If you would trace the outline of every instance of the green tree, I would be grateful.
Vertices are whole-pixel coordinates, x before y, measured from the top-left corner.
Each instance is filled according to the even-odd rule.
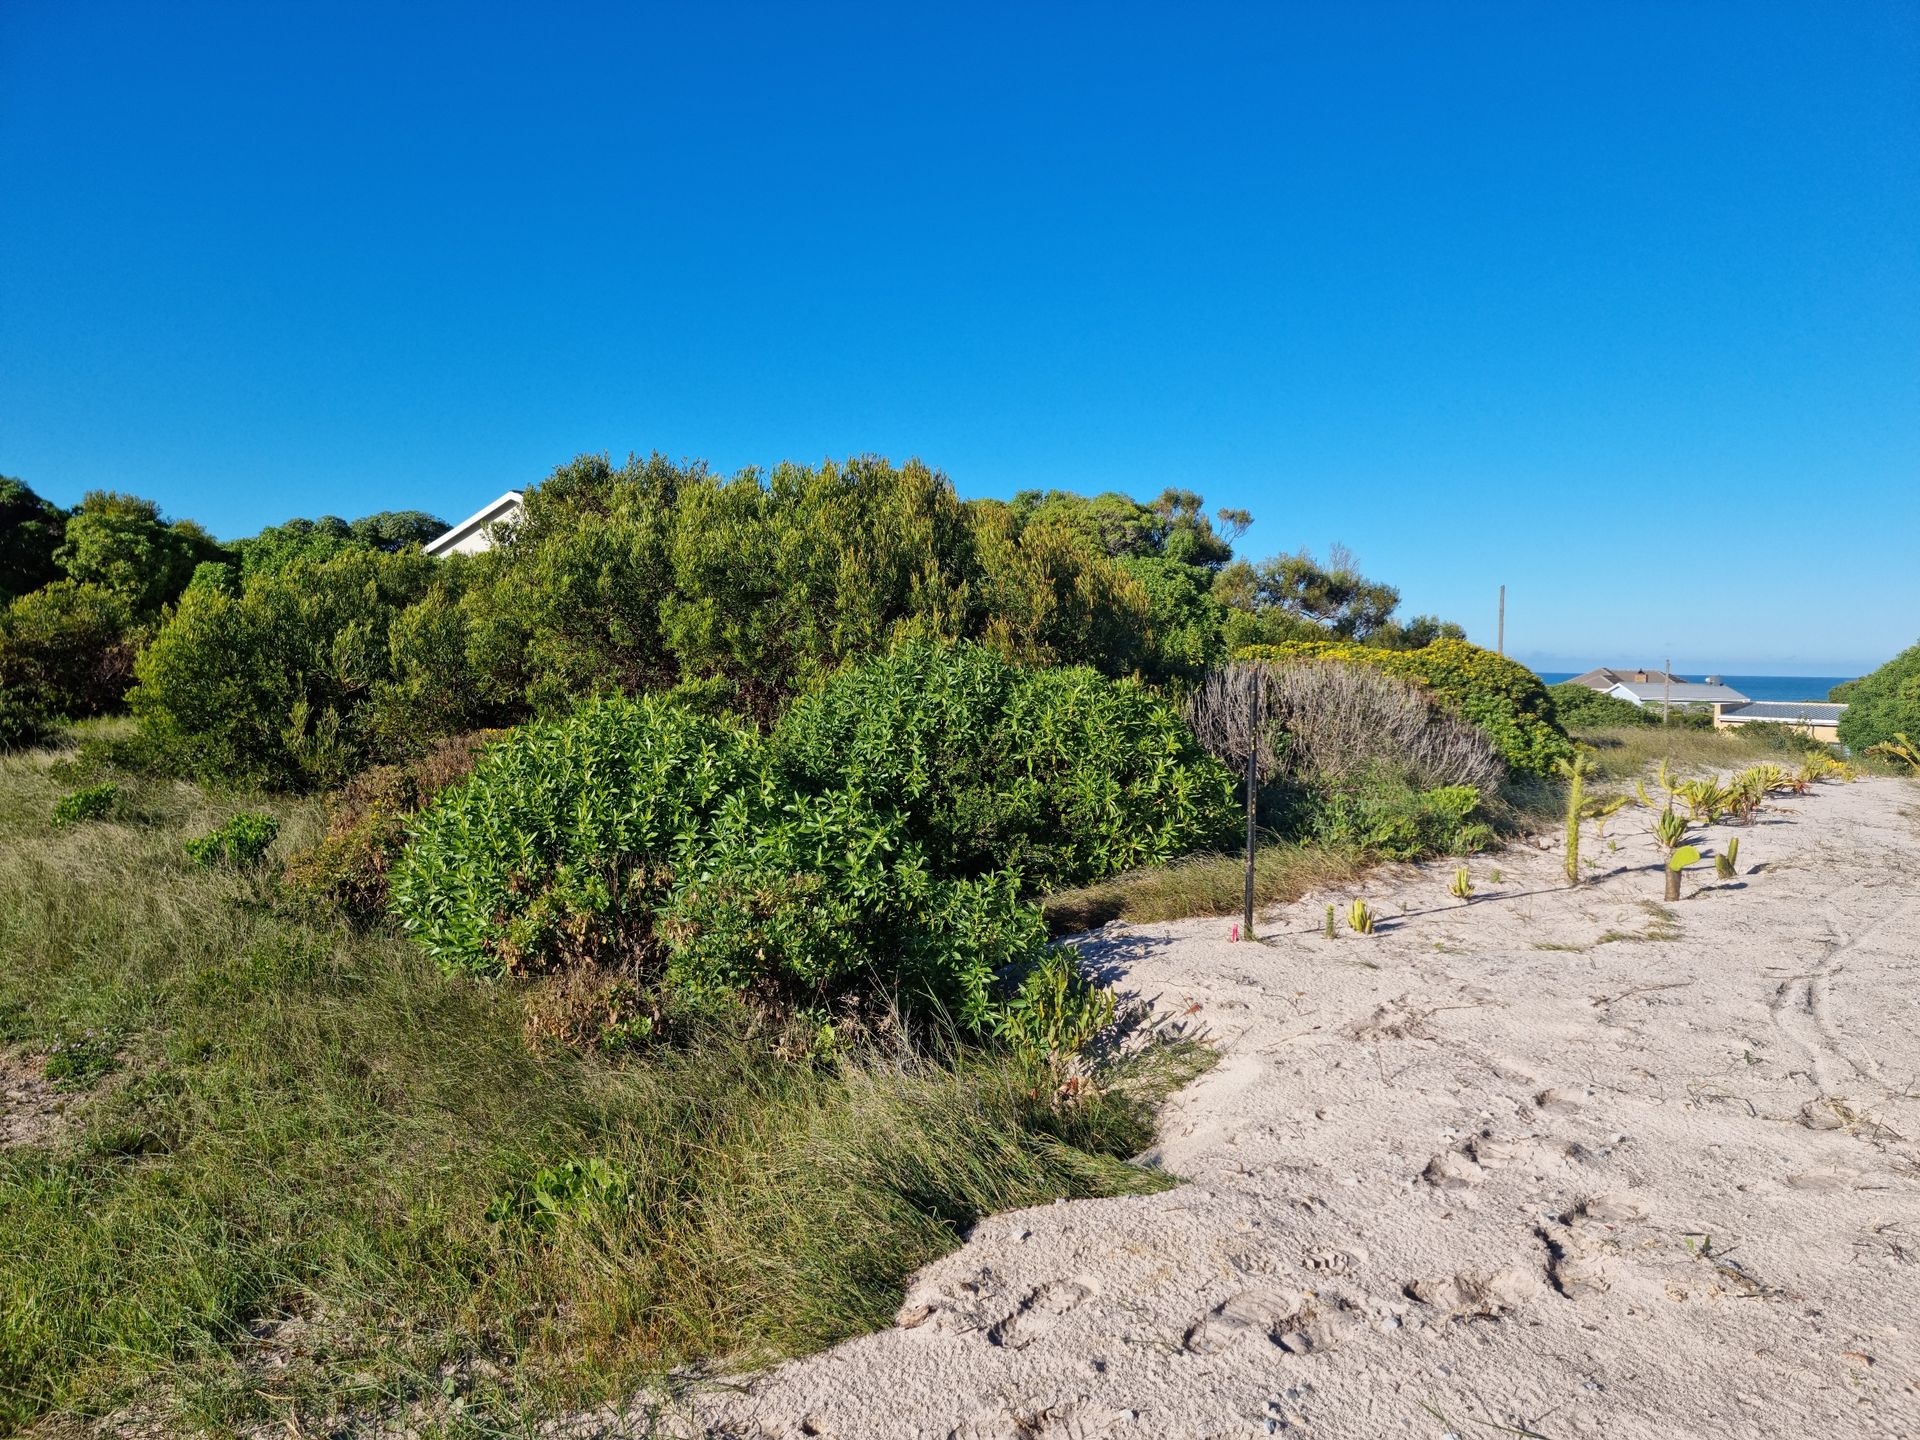
[[[98,586],[122,597],[135,617],[151,616],[182,593],[200,562],[226,558],[223,550],[202,527],[190,521],[164,522],[155,502],[120,492],[90,491],[66,523],[64,540],[55,556],[68,577],[80,584]]]
[[[1400,597],[1395,587],[1363,577],[1349,550],[1334,545],[1324,566],[1305,550],[1259,562],[1236,561],[1221,570],[1213,592],[1222,603],[1254,618],[1235,629],[1236,643],[1283,643],[1314,631],[1337,638],[1366,641],[1388,630]]]
[[[298,789],[336,784],[375,760],[400,758],[442,733],[465,727],[473,686],[457,663],[447,676],[433,647],[446,642],[445,612],[458,609],[441,593],[449,578],[427,557],[352,548],[322,560],[255,575],[237,597],[210,586],[191,590],[136,662],[131,705],[155,739],[190,770],[220,781],[250,781]],[[428,600],[436,607],[432,616],[402,622],[408,606]]]
[[[34,590],[57,579],[61,573],[55,555],[64,537],[66,512],[42,498],[22,481],[0,475],[0,602]]]

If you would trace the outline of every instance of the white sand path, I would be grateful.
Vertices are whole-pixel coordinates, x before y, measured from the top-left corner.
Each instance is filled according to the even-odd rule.
[[[985,1219],[962,1248],[915,1276],[897,1327],[768,1371],[741,1393],[702,1400],[703,1419],[723,1435],[783,1437],[1423,1437],[1920,1436],[1920,786],[1873,779],[1782,802],[1749,828],[1713,827],[1710,848],[1738,833],[1742,876],[1725,887],[1703,866],[1666,914],[1641,811],[1615,818],[1616,854],[1590,841],[1605,871],[1577,891],[1563,887],[1559,852],[1520,847],[1472,863],[1481,898],[1464,907],[1445,895],[1450,864],[1378,876],[1362,891],[1387,921],[1376,936],[1321,939],[1322,895],[1272,913],[1265,945],[1227,944],[1227,920],[1106,928],[1083,947],[1127,989],[1173,1013],[1194,1005],[1222,1061],[1167,1105],[1156,1162],[1190,1182],[1159,1196],[1057,1204]]]

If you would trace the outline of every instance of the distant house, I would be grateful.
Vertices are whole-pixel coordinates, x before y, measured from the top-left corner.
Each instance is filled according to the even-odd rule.
[[[1848,707],[1842,703],[1810,702],[1755,702],[1740,705],[1715,707],[1715,724],[1717,728],[1731,728],[1747,723],[1762,722],[1788,725],[1824,742],[1837,743],[1839,722]]]
[[[1790,725],[1821,741],[1836,742],[1839,719],[1848,707],[1836,703],[1755,701],[1710,675],[1704,682],[1695,682],[1655,669],[1622,669],[1600,667],[1573,678],[1569,683],[1587,686],[1643,707],[1711,708],[1716,728],[1732,728],[1746,723],[1763,722]]]
[[[1708,676],[1701,682],[1660,674],[1655,669],[1653,680],[1618,680],[1607,686],[1607,693],[1634,705],[1679,705],[1690,708],[1709,704],[1717,710],[1724,705],[1747,705],[1747,698],[1731,685],[1720,685],[1720,676]]]
[[[1577,684],[1601,691],[1609,691],[1617,684],[1625,683],[1650,684],[1657,685],[1668,679],[1677,679],[1662,671],[1643,668],[1633,669],[1618,669],[1606,667],[1600,667],[1574,677],[1566,683]]]
[[[524,507],[521,491],[510,491],[449,529],[423,547],[426,555],[442,557],[455,554],[475,554],[494,548],[499,527],[508,526],[519,517]]]

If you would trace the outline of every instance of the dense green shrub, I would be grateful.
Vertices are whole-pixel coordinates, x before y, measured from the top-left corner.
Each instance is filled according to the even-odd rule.
[[[52,823],[57,829],[86,821],[105,818],[113,812],[120,794],[120,786],[110,782],[103,782],[78,789],[62,797],[56,804],[52,813]]]
[[[20,697],[19,711],[49,717],[82,718],[110,712],[120,707],[130,683],[141,632],[125,600],[102,586],[62,580],[16,598],[0,611],[0,691]]]
[[[442,963],[484,974],[546,970],[579,960],[653,962],[659,955],[654,919],[682,878],[697,876],[713,816],[731,796],[737,804],[772,794],[751,734],[647,696],[591,702],[565,720],[523,725],[489,749],[467,782],[448,791],[414,823],[412,843],[392,876],[392,908],[405,927]]]
[[[944,1007],[975,1028],[985,1023],[995,971],[1033,958],[1045,944],[1045,928],[1009,873],[952,879],[939,872],[898,814],[876,809],[857,786],[804,795],[788,789],[754,734],[653,698],[590,702],[567,720],[523,726],[487,752],[466,784],[448,792],[419,818],[392,882],[392,911],[444,964],[488,975],[596,965],[657,977],[693,995],[755,995],[805,1006],[866,984]]]
[[[1492,830],[1480,817],[1481,793],[1473,786],[1447,786],[1421,791],[1391,767],[1380,767],[1317,783],[1294,796],[1295,813],[1288,828],[1300,836],[1348,852],[1404,861],[1436,854],[1467,854],[1489,846],[1494,838]]]
[[[1920,738],[1920,643],[1900,653],[1870,674],[1853,682],[1844,699],[1848,707],[1839,722],[1839,740],[1856,754],[1873,745],[1884,743],[1901,733]]]
[[[67,512],[42,498],[21,480],[0,475],[0,603],[59,579],[60,571],[54,556],[63,539]]]
[[[1657,725],[1661,718],[1658,712],[1581,684],[1564,682],[1548,687],[1556,718],[1563,727],[1589,729]]]
[[[815,794],[850,785],[904,814],[909,831],[949,874],[978,875],[1014,868],[1036,889],[1083,883],[1135,866],[1168,860],[1228,837],[1236,822],[1232,777],[1199,749],[1174,710],[1135,683],[1110,681],[1088,669],[1030,669],[1012,664],[984,646],[914,643],[842,672],[819,693],[798,699],[771,735],[776,761],[789,781]]]
[[[148,618],[182,594],[199,563],[224,559],[226,553],[200,526],[190,521],[163,522],[157,504],[137,496],[105,491],[91,491],[65,523],[63,543],[55,555],[66,575],[78,584],[97,586],[117,596],[137,617]]]
[[[279,822],[270,815],[242,811],[207,834],[184,841],[184,848],[189,858],[202,867],[222,865],[243,866],[255,864],[264,859],[279,833]]]
[[[441,593],[446,579],[432,559],[352,547],[318,563],[299,562],[252,577],[237,597],[212,588],[192,588],[135,665],[138,684],[129,699],[136,713],[188,770],[220,782],[246,781],[301,789],[339,784],[371,762],[403,757],[439,735],[475,727],[478,698],[466,681],[457,607]]]
[[[1516,662],[1458,639],[1441,638],[1417,650],[1397,650],[1336,641],[1295,642],[1274,646],[1248,646],[1235,653],[1235,659],[1281,659],[1303,655],[1373,664],[1426,686],[1442,703],[1482,728],[1513,770],[1538,775],[1549,774],[1554,760],[1570,756],[1574,750],[1555,718],[1552,699],[1536,674]]]
[[[37,696],[22,687],[0,687],[0,753],[43,745],[52,739],[57,732],[56,720],[47,711]]]

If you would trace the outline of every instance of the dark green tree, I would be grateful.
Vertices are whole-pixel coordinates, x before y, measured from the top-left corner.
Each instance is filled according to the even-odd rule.
[[[28,592],[57,579],[61,572],[55,556],[64,536],[67,512],[45,500],[22,481],[0,475],[0,602]]]

